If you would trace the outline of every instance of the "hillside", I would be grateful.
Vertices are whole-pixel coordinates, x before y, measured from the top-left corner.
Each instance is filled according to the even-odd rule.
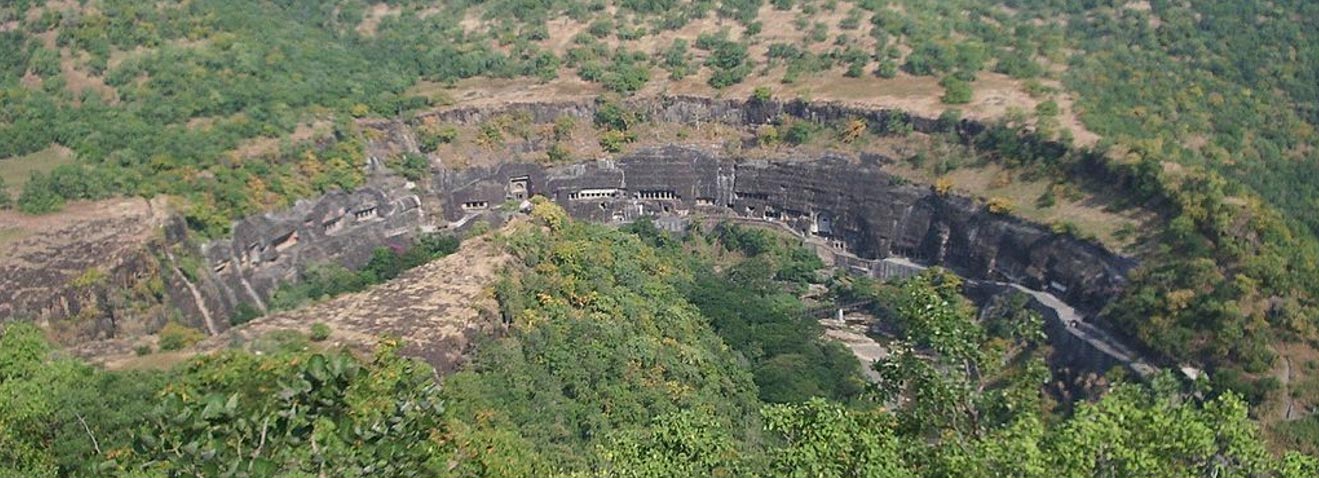
[[[179,0],[13,0],[0,3],[0,476],[313,476],[950,476],[1314,476],[1319,449],[1319,93],[1319,2],[1306,0]],[[1071,370],[1026,311],[996,317],[975,303],[962,279],[1006,282],[1071,301],[1088,327],[1100,328],[1170,375]],[[803,316],[809,305],[863,295],[892,353],[875,364],[858,364]],[[798,241],[713,224],[716,218],[766,222],[858,260],[838,267],[873,276],[889,257],[935,269],[894,283],[872,283],[824,270]]]

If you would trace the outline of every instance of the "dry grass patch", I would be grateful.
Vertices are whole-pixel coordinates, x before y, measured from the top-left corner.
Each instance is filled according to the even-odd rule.
[[[1019,172],[994,163],[980,165],[973,162],[955,168],[943,175],[936,175],[935,169],[940,153],[931,154],[926,150],[929,163],[917,167],[906,161],[902,161],[888,168],[890,172],[920,184],[933,184],[941,179],[951,183],[954,192],[987,200],[997,198],[1011,205],[1012,214],[1039,223],[1055,225],[1072,224],[1082,236],[1092,236],[1107,247],[1117,252],[1132,253],[1140,232],[1147,230],[1149,222],[1155,219],[1150,213],[1132,209],[1118,210],[1113,206],[1118,199],[1082,190],[1071,184],[1059,184],[1044,178],[1031,180]],[[1040,203],[1040,199],[1051,187],[1054,191],[1054,204],[1050,207]],[[911,155],[894,156],[905,159]],[[965,152],[953,154],[972,154]]]
[[[74,151],[59,145],[53,145],[45,149],[23,156],[0,159],[0,176],[8,187],[9,193],[16,195],[26,183],[33,172],[48,173],[59,166],[73,163],[75,158]]]
[[[282,144],[296,144],[301,143],[332,134],[333,125],[329,120],[319,119],[309,123],[301,123],[296,126],[294,131],[288,135],[276,138],[266,137],[258,137],[247,140],[230,152],[233,157],[239,159],[255,158],[277,154]]]

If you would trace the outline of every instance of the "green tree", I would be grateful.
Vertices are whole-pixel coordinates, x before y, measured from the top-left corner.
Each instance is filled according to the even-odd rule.
[[[39,172],[33,172],[30,177],[17,201],[20,210],[28,214],[44,214],[54,212],[62,209],[65,201],[63,197],[59,194],[51,177]]]
[[[893,478],[914,476],[914,471],[906,466],[900,437],[896,434],[892,417],[882,410],[854,411],[842,405],[816,398],[800,404],[769,406],[762,411],[767,429],[779,435],[785,445],[773,453],[771,467],[775,476],[832,478],[855,477]]]
[[[440,443],[442,404],[430,369],[422,363],[398,357],[388,342],[370,361],[361,362],[346,352],[327,354],[303,353],[265,358],[243,352],[230,352],[200,359],[162,395],[136,435],[133,452],[115,460],[120,470],[200,476],[299,474],[337,476],[436,476],[444,470],[445,447]]]
[[[944,104],[965,104],[971,102],[973,95],[973,91],[969,83],[961,79],[951,76],[942,79],[940,83],[944,88],[944,94],[940,97]]]
[[[9,209],[12,205],[12,199],[8,191],[3,177],[0,177],[0,210]]]
[[[645,478],[708,476],[743,476],[746,459],[739,453],[737,441],[729,431],[730,427],[717,418],[691,410],[681,410],[658,417],[646,428],[620,433],[602,445],[601,456],[604,462],[603,476],[614,477]]]

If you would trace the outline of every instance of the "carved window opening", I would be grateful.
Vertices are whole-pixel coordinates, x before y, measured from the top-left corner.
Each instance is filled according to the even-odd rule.
[[[377,210],[374,206],[370,208],[364,209],[355,212],[354,215],[357,220],[367,220],[372,219],[377,217]]]
[[[463,204],[462,207],[465,210],[475,210],[484,209],[488,208],[488,201],[468,201]]]
[[[680,198],[673,190],[644,190],[636,192],[635,199],[652,200],[675,200]]]
[[[714,206],[714,199],[707,197],[697,197],[694,203],[698,206]]]
[[[333,233],[338,231],[342,229],[344,226],[343,216],[339,216],[332,219],[321,224],[323,232],[327,233]]]
[[[529,192],[529,177],[524,175],[510,178],[508,184],[509,198],[517,200],[524,200],[528,198]]]
[[[617,189],[611,188],[601,188],[597,189],[585,189],[575,192],[569,193],[568,200],[583,200],[590,199],[613,198],[617,198],[621,192]]]
[[[833,216],[827,212],[819,212],[813,215],[814,219],[811,228],[811,232],[815,234],[826,235],[832,235],[834,225]]]
[[[298,235],[296,230],[281,236],[274,241],[275,252],[282,252],[294,246],[298,243]]]

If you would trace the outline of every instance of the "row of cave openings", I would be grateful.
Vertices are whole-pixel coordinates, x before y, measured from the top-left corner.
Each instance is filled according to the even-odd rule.
[[[378,204],[366,204],[351,208],[341,208],[321,219],[309,218],[303,222],[304,229],[311,230],[318,228],[323,235],[330,236],[336,235],[349,227],[383,219],[387,215],[382,214]],[[250,243],[238,258],[241,268],[261,264],[269,251],[274,250],[274,255],[268,260],[273,262],[279,258],[282,253],[298,245],[300,240],[299,229],[293,228],[267,241],[258,241]],[[393,211],[403,211],[420,207],[420,200],[415,195],[394,200]],[[212,269],[217,274],[225,272],[232,263],[226,259],[215,264]]]
[[[761,220],[801,224],[805,218],[803,233],[830,239],[830,245],[838,249],[847,250],[846,243],[834,235],[835,223],[833,215],[826,211],[801,212],[785,209],[781,211],[769,203],[769,193],[735,191],[734,196],[736,200],[759,202],[763,206],[747,205],[742,212],[744,216]],[[599,204],[600,210],[607,210],[609,202],[629,197],[628,190],[612,187],[579,188],[566,194],[567,201],[582,201],[603,200]],[[507,181],[505,199],[519,201],[527,199],[531,193],[530,176],[512,176]],[[631,192],[630,199],[636,200],[681,202],[684,198],[674,190],[646,189]],[[474,212],[489,209],[491,203],[487,200],[474,199],[461,203],[463,211]],[[712,207],[717,204],[713,197],[695,197],[694,205],[700,207]],[[661,209],[664,214],[675,212],[671,206],[665,204]],[[732,202],[726,205],[731,210],[737,211]],[[623,219],[616,214],[615,219]]]

